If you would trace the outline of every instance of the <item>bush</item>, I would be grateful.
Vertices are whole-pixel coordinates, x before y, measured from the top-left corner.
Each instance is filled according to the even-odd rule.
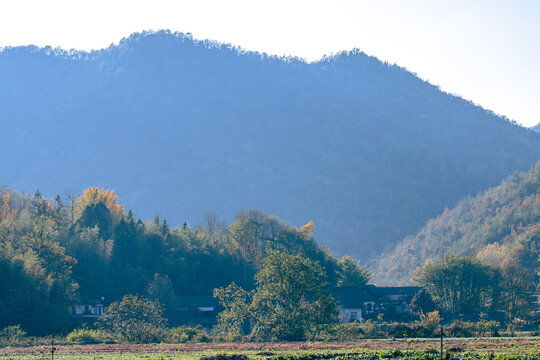
[[[201,356],[200,360],[249,360],[249,359],[246,355],[240,354],[216,354],[218,355],[214,355],[202,357]]]
[[[211,340],[206,331],[198,327],[191,327],[181,326],[171,329],[165,330],[164,341],[168,343],[177,343],[200,342],[210,342]]]
[[[110,343],[114,342],[113,335],[105,331],[97,329],[98,330],[88,329],[75,329],[67,335],[66,340],[69,342],[80,344],[89,344],[106,343]]]
[[[470,322],[465,322],[457,320],[456,320],[448,327],[446,332],[448,337],[473,337],[474,333],[474,324]]]
[[[18,324],[14,326],[10,326],[6,327],[0,331],[0,345],[5,346],[9,346],[18,345],[22,343],[25,339],[26,333]]]
[[[420,314],[420,321],[415,323],[413,327],[416,331],[416,335],[420,337],[438,337],[437,330],[439,329],[439,325],[441,321],[438,311],[434,311],[427,314]]]
[[[388,330],[388,336],[395,338],[405,338],[416,337],[416,330],[413,328],[401,323],[400,323]]]
[[[320,338],[321,340],[330,341],[352,341],[363,338],[365,337],[365,333],[360,322],[351,322],[349,323],[341,323],[330,326],[322,332],[321,331]]]
[[[447,336],[454,337],[486,337],[494,335],[497,331],[500,325],[497,321],[491,321],[481,320],[477,322],[466,322],[455,320],[447,329]]]

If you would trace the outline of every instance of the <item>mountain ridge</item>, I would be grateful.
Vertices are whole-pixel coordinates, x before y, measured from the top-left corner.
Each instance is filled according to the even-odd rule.
[[[382,284],[393,283],[411,284],[414,273],[419,270],[428,259],[437,260],[445,255],[477,255],[495,261],[495,265],[502,265],[502,258],[511,259],[518,262],[532,274],[536,274],[536,283],[540,274],[538,243],[540,236],[540,160],[526,173],[514,173],[498,185],[474,196],[465,197],[452,209],[445,209],[440,215],[429,221],[416,235],[406,237],[392,252],[382,255],[374,272],[374,281]]]
[[[94,185],[115,189],[131,209],[162,209],[160,214],[173,223],[201,221],[208,211],[230,219],[241,208],[258,208],[299,225],[314,220],[317,239],[341,254],[352,247],[354,255],[366,261],[420,228],[427,220],[466,195],[495,185],[513,171],[526,169],[540,157],[540,136],[465,100],[445,93],[404,69],[358,52],[340,54],[311,63],[248,52],[242,54],[233,47],[208,46],[177,34],[159,32],[135,34],[116,45],[84,56],[67,52],[58,57],[52,49],[6,48],[0,54],[0,125],[11,135],[4,138],[8,151],[0,154],[2,183],[30,192],[37,188],[50,195],[64,188],[83,188]],[[139,214],[146,219],[154,214]]]

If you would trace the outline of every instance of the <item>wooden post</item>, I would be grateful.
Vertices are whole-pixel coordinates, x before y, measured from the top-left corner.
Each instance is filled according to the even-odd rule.
[[[444,352],[443,343],[443,338],[444,334],[443,332],[443,328],[441,325],[440,330],[440,359],[443,360],[443,350]]]
[[[51,340],[51,360],[54,360],[54,353],[56,350],[56,348],[54,346],[54,335],[52,335]]]

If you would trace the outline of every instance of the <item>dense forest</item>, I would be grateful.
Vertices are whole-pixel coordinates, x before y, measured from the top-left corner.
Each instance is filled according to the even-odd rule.
[[[108,304],[128,294],[140,294],[157,301],[169,310],[181,295],[211,295],[215,288],[226,286],[233,282],[251,291],[255,284],[254,274],[260,270],[262,262],[269,251],[278,251],[295,256],[301,256],[317,263],[323,270],[328,286],[349,285],[355,270],[360,269],[351,258],[344,257],[341,261],[315,243],[312,236],[313,224],[309,223],[299,228],[292,227],[284,222],[254,210],[241,212],[228,227],[211,215],[199,226],[192,228],[187,224],[173,229],[157,216],[144,222],[134,217],[131,211],[126,212],[114,192],[96,188],[88,188],[82,194],[63,199],[58,195],[54,201],[43,197],[38,191],[33,196],[25,195],[6,187],[0,187],[0,276],[2,283],[0,290],[0,329],[9,325],[19,325],[31,334],[48,334],[52,331],[63,331],[70,326],[68,305],[82,298],[92,299],[103,297]],[[364,281],[370,277],[363,269]]]
[[[508,264],[514,264],[523,268],[539,291],[540,263],[540,161],[526,173],[514,173],[499,185],[475,196],[466,197],[452,209],[445,209],[441,215],[430,221],[417,235],[407,237],[391,252],[381,257],[374,269],[374,282],[383,284],[412,283],[414,272],[421,269],[427,260],[437,260],[448,254],[463,255],[473,255],[487,264],[496,267]]]
[[[0,50],[0,122],[2,141],[0,181],[31,194],[37,187],[49,198],[66,189],[82,189],[96,185],[114,189],[138,216],[123,222],[114,218],[110,229],[98,234],[85,226],[75,236],[61,226],[57,240],[74,259],[78,248],[122,231],[138,238],[170,239],[154,225],[141,226],[135,218],[152,218],[154,208],[174,224],[201,223],[208,212],[217,214],[230,223],[238,209],[256,208],[289,220],[295,227],[314,220],[317,240],[341,254],[348,253],[365,261],[419,230],[426,222],[465,196],[494,186],[516,170],[524,171],[540,158],[540,135],[458,97],[443,92],[401,67],[384,63],[359,51],[341,53],[310,64],[298,59],[273,57],[164,32],[135,34],[106,49],[88,53],[36,47],[10,47]],[[209,261],[216,265],[234,260],[199,238],[198,233],[181,227],[170,234],[175,251],[193,252],[194,269]],[[101,275],[99,283],[116,281],[112,269],[119,256],[103,259],[111,244],[104,241],[94,259],[100,270],[113,275]],[[205,284],[203,280],[189,282],[182,268],[174,268],[175,286],[188,289]],[[172,266],[169,261],[141,259],[125,268],[145,269],[154,266]],[[22,229],[32,229],[36,220],[30,215],[24,215]],[[84,292],[83,284],[97,279],[78,279]],[[20,215],[30,205],[21,203]],[[28,252],[17,247],[17,257]],[[232,268],[239,269],[246,265],[240,262]],[[162,251],[158,245],[147,252]]]

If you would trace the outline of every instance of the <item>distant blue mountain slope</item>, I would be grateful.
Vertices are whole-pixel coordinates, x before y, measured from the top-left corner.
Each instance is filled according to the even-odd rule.
[[[5,48],[0,54],[0,122],[2,149],[0,153],[0,182],[31,193],[37,188],[51,196],[68,188],[82,188],[92,185],[115,189],[124,203],[145,219],[158,212],[172,223],[199,223],[209,211],[230,220],[239,209],[255,207],[299,225],[313,219],[316,227],[316,239],[341,254],[347,252],[367,261],[408,234],[414,234],[425,222],[467,195],[495,185],[512,172],[527,169],[540,157],[540,135],[512,123],[461,98],[447,94],[400,67],[391,66],[360,52],[345,53],[309,64],[297,59],[281,59],[192,39],[183,35],[162,32],[136,34],[107,49],[86,53],[71,53],[33,47]]]

